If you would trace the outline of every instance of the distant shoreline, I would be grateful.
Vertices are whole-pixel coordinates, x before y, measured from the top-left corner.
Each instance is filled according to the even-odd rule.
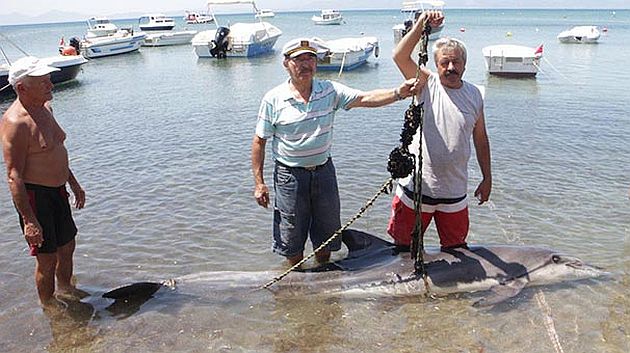
[[[46,14],[34,17],[30,17],[19,13],[13,13],[4,15],[0,13],[0,28],[6,27],[40,25],[65,24],[84,22],[88,18],[99,14],[88,15],[73,13],[65,13],[57,11],[49,16],[65,16],[69,19],[55,19],[45,20]],[[448,7],[444,11],[456,10],[479,11],[497,10],[508,11],[613,11],[629,11],[630,7],[626,8],[540,8],[527,7],[525,8],[502,7],[488,8],[466,7]],[[136,20],[147,12],[136,12],[127,14],[118,14],[102,15],[114,21],[125,21]],[[389,11],[396,11],[400,8],[375,8],[373,9],[340,9],[341,11],[354,12]],[[287,10],[275,11],[276,14],[289,13],[293,14],[298,13],[306,13],[310,14],[319,12],[318,8],[313,10]],[[164,12],[167,16],[176,18],[182,17],[186,10],[182,10],[178,12],[174,11]],[[252,13],[248,11],[238,12],[214,12],[218,15],[246,15]],[[12,23],[10,20],[17,17],[22,19]]]

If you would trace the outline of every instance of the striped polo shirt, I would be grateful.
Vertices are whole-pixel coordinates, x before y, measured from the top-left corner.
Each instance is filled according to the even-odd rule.
[[[289,88],[289,80],[269,91],[263,98],[260,107],[256,129],[256,135],[264,140],[273,137],[272,150],[274,160],[291,167],[310,167],[324,164],[331,155],[334,117],[339,107],[348,110],[347,106],[357,98],[361,91],[353,89],[336,82],[313,79],[312,90],[308,103],[304,103],[295,99]]]

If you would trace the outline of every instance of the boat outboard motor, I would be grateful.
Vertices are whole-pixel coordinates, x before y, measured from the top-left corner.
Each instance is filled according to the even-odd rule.
[[[215,46],[210,50],[210,54],[214,57],[221,58],[226,58],[226,54],[228,50],[228,35],[230,31],[228,27],[218,27],[216,31],[215,38],[212,42]]]
[[[413,25],[413,22],[410,20],[406,20],[404,23],[404,27],[406,27],[402,30],[401,37],[401,38],[405,36],[411,29]]]
[[[75,48],[77,55],[80,54],[80,42],[78,38],[76,37],[71,37],[69,41],[69,45],[74,48]]]

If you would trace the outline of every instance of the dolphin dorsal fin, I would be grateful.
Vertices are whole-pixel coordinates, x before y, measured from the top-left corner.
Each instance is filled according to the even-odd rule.
[[[359,252],[368,252],[375,249],[392,248],[396,246],[392,243],[367,233],[358,230],[352,229],[346,229],[342,234],[342,240],[344,244],[345,244],[349,251],[349,256],[354,253]]]

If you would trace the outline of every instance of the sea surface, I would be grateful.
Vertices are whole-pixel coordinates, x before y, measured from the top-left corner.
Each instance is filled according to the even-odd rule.
[[[272,210],[258,207],[252,195],[253,183],[250,167],[250,147],[262,94],[286,79],[278,48],[297,36],[316,36],[327,39],[351,36],[377,36],[381,55],[355,71],[317,73],[320,78],[332,79],[362,90],[396,87],[403,79],[390,58],[394,44],[391,27],[404,19],[398,10],[346,11],[342,26],[314,26],[309,12],[279,13],[270,21],[284,32],[271,55],[248,59],[197,59],[190,45],[141,49],[136,53],[90,60],[75,81],[54,87],[53,113],[67,133],[71,167],[87,194],[87,207],[74,213],[79,230],[75,260],[77,286],[95,294],[61,315],[45,315],[38,305],[33,277],[34,259],[29,256],[4,177],[0,182],[0,351],[9,352],[429,352],[630,352],[630,70],[630,10],[460,10],[447,8],[444,34],[462,39],[468,47],[467,81],[485,86],[485,117],[492,150],[493,188],[490,202],[479,207],[471,196],[481,176],[473,153],[470,165],[470,244],[542,245],[572,254],[613,273],[612,278],[524,289],[515,299],[482,310],[471,305],[481,294],[438,297],[293,298],[288,300],[260,292],[228,297],[200,285],[194,295],[183,290],[158,295],[133,312],[117,316],[103,308],[108,304],[97,296],[108,290],[132,282],[177,279],[210,271],[260,271],[284,269],[283,259],[271,252]],[[355,215],[388,176],[386,165],[389,152],[396,145],[409,100],[378,109],[356,109],[337,113],[333,151],[340,187],[343,223]],[[534,47],[544,43],[542,71],[534,80],[491,77],[485,71],[481,49],[492,44],[519,44]],[[84,22],[0,27],[0,32],[33,56],[54,56],[60,37],[84,36]],[[385,239],[391,196],[385,194],[352,226]],[[575,25],[597,25],[608,29],[597,45],[560,45],[555,35]],[[251,19],[249,15],[219,16],[223,24]],[[425,236],[427,246],[437,245],[437,235],[432,227]],[[7,109],[13,98],[0,96],[0,112]],[[0,37],[0,43],[10,57],[20,57]],[[271,184],[270,150],[264,175]],[[137,25],[136,20],[114,21],[119,26]]]

